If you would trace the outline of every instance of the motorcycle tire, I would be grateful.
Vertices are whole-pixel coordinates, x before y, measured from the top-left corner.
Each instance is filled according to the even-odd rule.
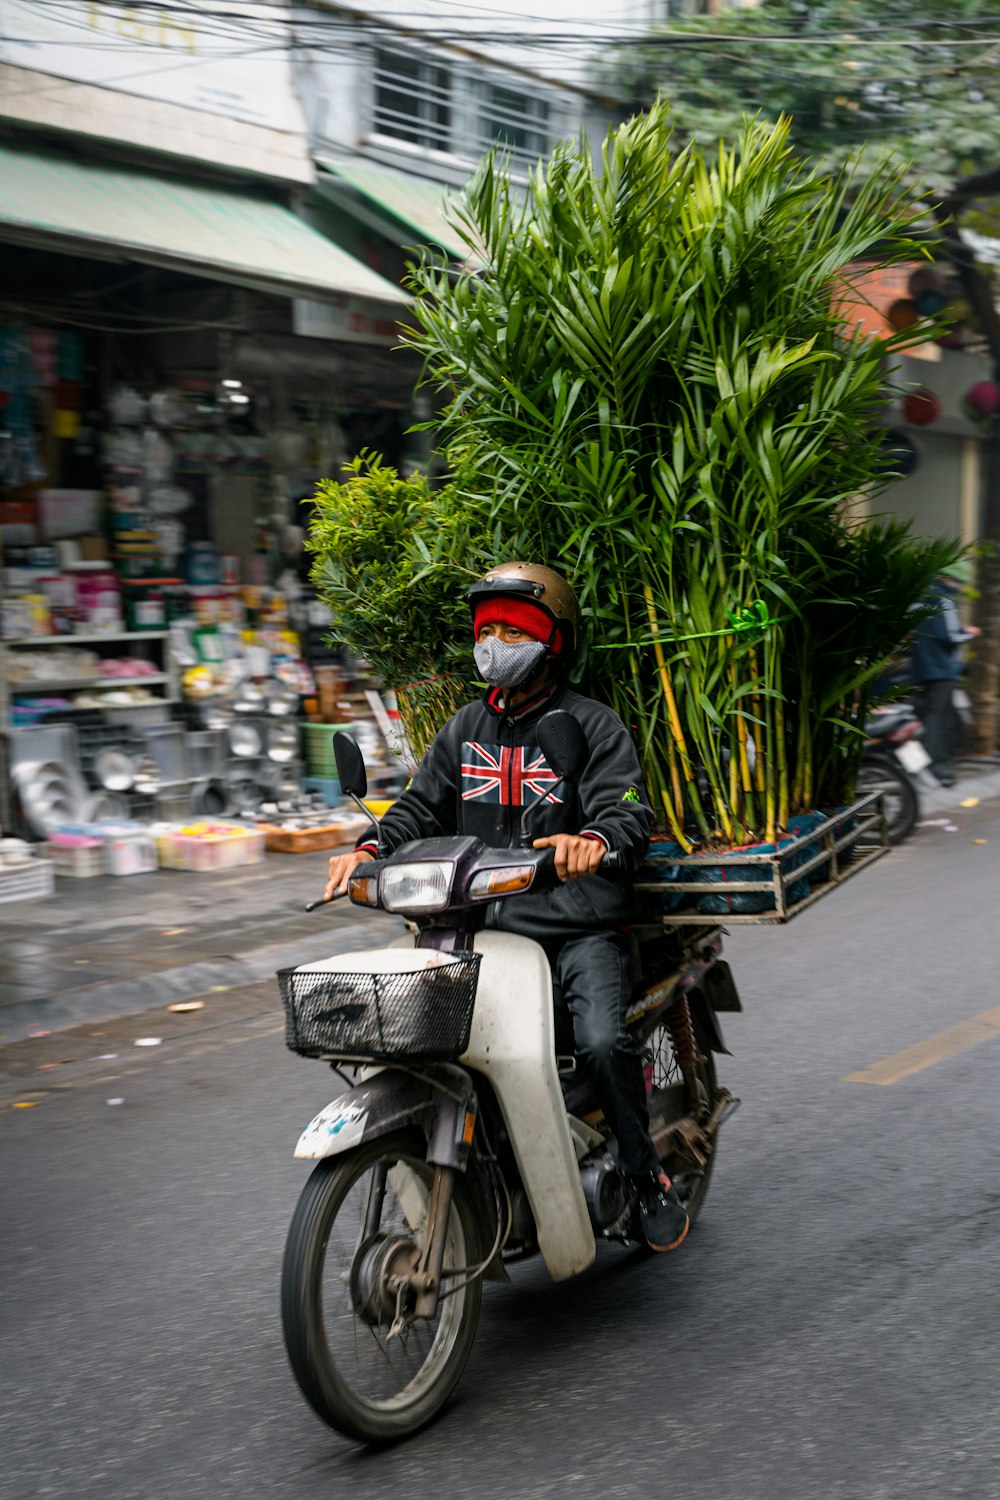
[[[424,1159],[422,1144],[410,1135],[396,1133],[319,1163],[306,1183],[291,1221],[283,1263],[281,1297],[283,1330],[289,1361],[302,1394],[320,1418],[348,1438],[381,1445],[409,1437],[429,1422],[452,1394],[472,1349],[481,1303],[481,1280],[477,1275],[462,1283],[461,1272],[479,1259],[479,1239],[471,1195],[463,1176],[456,1176],[446,1241],[445,1272],[452,1271],[455,1288],[441,1299],[435,1321],[415,1320],[399,1336],[390,1340],[388,1311],[374,1313],[362,1296],[359,1265],[381,1236],[419,1243],[396,1192],[406,1194],[407,1172],[428,1190],[433,1170]],[[386,1166],[377,1233],[364,1238],[376,1167]],[[393,1182],[392,1169],[403,1169]],[[394,1205],[386,1215],[386,1200]]]
[[[875,791],[884,791],[888,840],[894,846],[900,844],[911,834],[919,817],[919,796],[915,786],[905,771],[889,761],[864,761],[858,770],[857,793],[859,797]]]
[[[690,1221],[693,1225],[701,1213],[710,1187],[718,1153],[719,1138],[716,1134],[713,1150],[702,1169],[696,1170],[679,1155],[669,1154],[661,1158],[661,1164],[671,1178],[685,1206]],[[659,1090],[678,1080],[669,1034],[665,1027],[660,1027],[648,1041],[654,1056],[654,1092],[650,1099],[651,1114],[655,1112]],[[697,1019],[692,1017],[699,1056],[697,1067],[699,1089],[707,1106],[711,1107],[718,1086],[714,1059],[708,1038],[703,1035]],[[665,1118],[688,1112],[686,1103],[675,1111],[669,1111]]]

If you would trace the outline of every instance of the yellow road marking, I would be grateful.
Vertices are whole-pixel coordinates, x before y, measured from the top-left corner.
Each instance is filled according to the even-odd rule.
[[[938,1062],[1000,1034],[1000,1005],[944,1030],[925,1040],[875,1062],[863,1069],[845,1076],[842,1080],[875,1085],[891,1085]]]

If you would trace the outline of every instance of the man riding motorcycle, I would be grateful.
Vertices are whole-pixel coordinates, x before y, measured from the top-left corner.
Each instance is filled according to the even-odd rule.
[[[622,1024],[630,993],[631,955],[627,927],[633,905],[630,887],[595,875],[606,851],[617,851],[626,874],[634,873],[646,852],[652,821],[636,752],[624,724],[610,708],[573,691],[565,680],[577,645],[579,610],[572,588],[560,574],[537,564],[509,563],[490,570],[469,592],[478,672],[489,685],[482,699],[461,708],[439,732],[407,789],[381,821],[379,842],[364,835],[353,852],[331,858],[325,897],[346,893],[349,875],[361,862],[390,853],[409,840],[468,833],[497,848],[517,847],[524,807],[531,805],[536,848],[552,847],[561,885],[553,892],[530,894],[491,907],[487,925],[531,937],[543,945],[551,964],[557,1013],[571,1020],[576,1059],[617,1138],[621,1166],[632,1181],[644,1239],[656,1252],[677,1249],[688,1231],[688,1216],[662,1167],[649,1133],[642,1057]],[[535,729],[541,716],[557,709],[570,712],[580,722],[590,747],[589,761],[578,783],[551,794],[558,779],[536,744]]]

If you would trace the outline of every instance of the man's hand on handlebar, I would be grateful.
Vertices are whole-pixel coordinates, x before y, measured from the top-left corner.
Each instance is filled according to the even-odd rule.
[[[606,853],[604,844],[599,839],[563,834],[533,840],[533,848],[553,848],[555,852],[555,867],[559,880],[564,881],[596,872]]]
[[[359,864],[372,859],[373,855],[366,850],[356,849],[347,854],[331,857],[329,863],[328,879],[324,892],[324,901],[330,901],[337,895],[346,895],[349,877]]]

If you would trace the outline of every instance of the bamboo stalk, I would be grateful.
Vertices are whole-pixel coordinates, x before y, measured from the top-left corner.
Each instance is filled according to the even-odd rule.
[[[781,692],[782,688],[780,655],[776,652],[775,669],[775,683],[778,695],[774,700],[775,714],[775,730],[778,773],[778,797],[777,818],[778,826],[782,829],[787,829],[789,814],[789,785],[787,747],[785,737],[784,701]]]
[[[772,705],[774,701],[769,695],[765,700],[765,739],[766,745],[765,784],[765,838],[767,842],[774,842],[776,837],[776,803],[774,777],[775,730]],[[765,636],[764,647],[765,686],[770,690],[773,685],[773,653],[770,648],[770,643]]]
[[[761,702],[759,694],[756,690],[752,698],[754,718],[758,721],[755,727],[755,777],[756,789],[758,793],[763,793],[765,788],[764,774],[763,747],[759,744],[761,723]],[[752,676],[755,684],[759,683],[759,673],[756,652],[750,651],[750,664]]]
[[[646,584],[643,590],[650,627],[653,635],[654,654],[662,689],[666,703],[673,737],[681,757],[686,782],[693,780],[685,738],[660,638],[660,633],[653,593],[650,585]]]
[[[745,820],[753,831],[756,827],[756,812],[748,753],[748,732],[746,719],[742,711],[737,708],[736,715],[740,780],[745,810]],[[730,667],[731,681],[734,692],[737,684],[736,665],[733,661]]]
[[[686,853],[690,853],[694,844],[689,840],[678,820],[675,810],[665,789],[661,789],[661,796],[665,812],[675,840]]]

